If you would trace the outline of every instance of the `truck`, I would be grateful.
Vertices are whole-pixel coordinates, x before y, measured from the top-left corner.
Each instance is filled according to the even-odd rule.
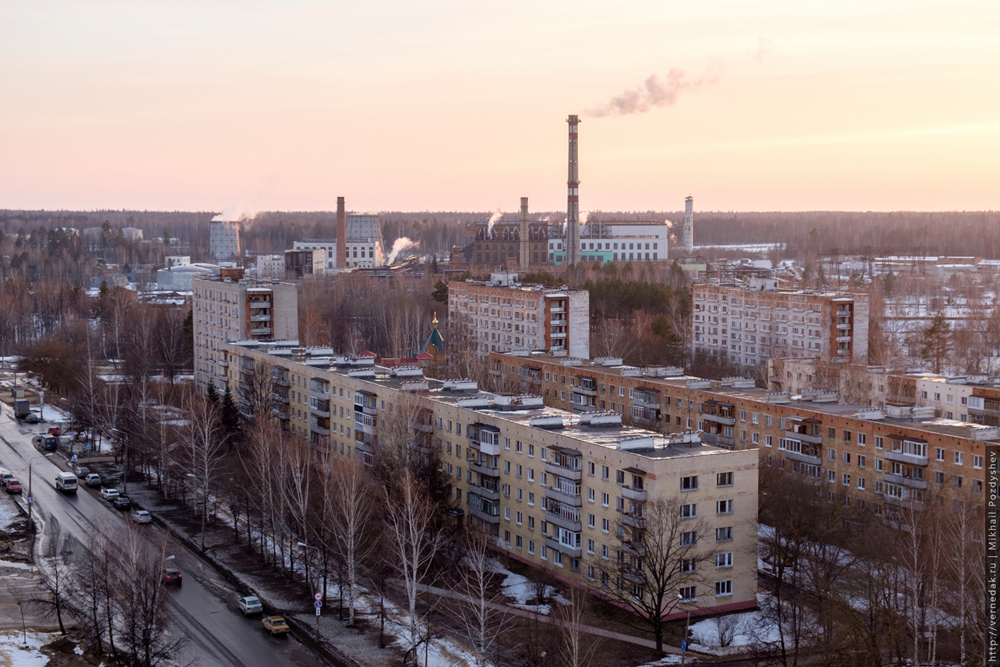
[[[19,420],[23,419],[30,414],[30,403],[28,399],[18,399],[14,401],[14,411],[15,417]]]

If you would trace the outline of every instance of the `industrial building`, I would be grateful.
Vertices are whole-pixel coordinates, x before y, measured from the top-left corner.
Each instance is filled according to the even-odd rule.
[[[254,280],[245,277],[242,269],[223,268],[215,276],[196,276],[192,282],[193,295],[192,306],[194,345],[194,371],[196,386],[204,392],[211,381],[221,390],[227,383],[226,363],[221,351],[224,342],[254,339],[295,338],[298,334],[297,285],[273,280]]]
[[[492,352],[503,352],[517,349],[544,350],[557,354],[568,354],[572,356],[589,356],[590,320],[588,291],[543,288],[539,286],[518,284],[515,274],[494,274],[488,282],[449,282],[449,321],[454,335],[456,326],[467,328],[468,345],[484,358]]]
[[[624,422],[666,433],[699,431],[703,442],[734,450],[757,449],[763,466],[772,466],[811,478],[821,484],[829,497],[873,512],[890,523],[904,525],[910,512],[923,510],[926,502],[960,501],[982,506],[984,499],[986,445],[1000,444],[1000,427],[939,417],[933,407],[922,407],[913,403],[886,403],[884,408],[840,403],[836,392],[818,390],[797,394],[756,389],[753,378],[727,378],[717,381],[688,376],[678,368],[639,368],[622,364],[620,359],[571,359],[536,353],[491,354],[490,372],[511,386],[540,395],[548,406],[579,412],[610,412],[621,415]],[[943,397],[949,385],[935,382]],[[954,402],[961,403],[956,392]]]
[[[683,575],[669,597],[681,596],[670,618],[755,608],[757,585],[757,453],[750,451],[732,451],[702,443],[692,433],[668,437],[622,423],[620,415],[605,413],[580,414],[544,406],[538,397],[493,394],[480,391],[473,380],[433,380],[414,367],[382,368],[371,359],[342,357],[328,348],[299,348],[294,341],[267,343],[244,341],[223,344],[230,386],[242,399],[252,394],[255,376],[273,377],[275,414],[285,429],[309,442],[314,451],[371,464],[384,452],[407,446],[410,455],[435,452],[451,479],[453,508],[465,521],[488,532],[509,557],[548,571],[564,581],[597,589],[603,580],[602,569],[627,564],[617,585],[633,587],[636,595],[645,595],[642,557],[655,506],[685,512],[677,539],[693,545]]]
[[[693,290],[692,338],[694,351],[720,358],[739,366],[753,368],[773,357],[789,356],[812,357],[844,363],[867,364],[868,348],[868,298],[866,294],[779,290],[775,279],[750,278],[745,284],[737,285],[694,284]]]
[[[660,222],[650,221],[591,221],[580,230],[579,261],[587,263],[667,261],[668,257],[669,225],[667,221]],[[561,238],[552,238],[548,242],[549,260],[555,266],[561,265],[566,261],[568,242]]]
[[[335,239],[309,239],[293,242],[293,250],[323,250],[325,259],[325,272],[355,268],[373,269],[383,265],[385,261],[384,248],[378,214],[346,214],[344,197],[338,197],[337,216],[337,233]],[[317,273],[315,263],[312,272]]]
[[[240,261],[241,256],[240,226],[238,221],[226,221],[213,219],[210,223],[209,255],[214,262],[225,263],[234,265]]]

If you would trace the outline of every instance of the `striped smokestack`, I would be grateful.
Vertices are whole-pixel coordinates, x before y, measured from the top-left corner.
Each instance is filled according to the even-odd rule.
[[[688,196],[685,200],[685,211],[682,229],[682,244],[684,251],[688,256],[693,255],[693,196]]]
[[[337,199],[337,247],[336,268],[343,269],[347,268],[347,240],[345,198],[340,195]]]
[[[520,239],[519,264],[519,272],[528,273],[530,264],[529,257],[529,234],[528,211],[528,197],[521,197]]]
[[[578,129],[579,119],[577,115],[570,115],[567,120],[569,127],[568,194],[566,246],[566,257],[567,265],[577,264],[580,260],[579,212],[579,185],[578,162]]]

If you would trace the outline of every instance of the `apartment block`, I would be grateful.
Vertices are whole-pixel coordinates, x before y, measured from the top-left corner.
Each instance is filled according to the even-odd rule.
[[[534,353],[491,354],[490,373],[514,386],[538,394],[547,405],[583,414],[589,411],[610,411],[622,415],[623,422],[667,433],[697,430],[705,443],[736,450],[757,449],[763,466],[773,466],[820,480],[830,498],[876,512],[889,522],[902,523],[907,510],[922,510],[926,503],[964,502],[983,507],[985,478],[984,463],[987,445],[1000,444],[1000,427],[941,417],[931,405],[891,403],[876,407],[839,403],[836,391],[815,390],[797,394],[756,389],[754,379],[734,377],[716,381],[687,376],[677,368],[640,368],[621,364],[621,359],[581,360]],[[944,405],[948,405],[948,383],[927,381],[929,396],[940,393]],[[951,395],[955,405],[961,405],[961,393]]]
[[[483,358],[494,352],[504,352],[517,349],[544,350],[550,353],[589,357],[590,320],[588,291],[550,289],[528,285],[521,285],[507,278],[506,274],[495,274],[489,282],[454,282],[449,284],[449,314],[451,327],[467,326],[470,344]]]
[[[694,544],[691,569],[676,590],[685,597],[674,617],[753,608],[756,602],[757,453],[750,451],[733,451],[703,443],[692,433],[667,436],[622,423],[621,415],[595,412],[584,415],[545,406],[539,397],[482,393],[473,380],[433,380],[414,367],[381,368],[371,360],[336,355],[328,348],[297,348],[294,342],[241,342],[225,344],[230,386],[241,392],[250,391],[250,377],[266,371],[273,379],[275,414],[287,431],[303,438],[315,451],[371,463],[381,447],[395,448],[404,442],[415,451],[436,451],[452,481],[454,505],[469,523],[490,532],[510,557],[554,573],[566,582],[593,587],[600,580],[602,563],[628,563],[621,585],[636,587],[645,551],[648,509],[661,498],[692,519],[682,538]]]
[[[695,351],[721,358],[739,366],[755,367],[773,357],[814,357],[839,363],[867,364],[868,351],[868,296],[863,294],[829,293],[777,290],[775,279],[755,278],[740,286],[700,284],[693,285],[692,341]]]
[[[298,335],[297,285],[273,280],[256,280],[245,278],[242,269],[222,269],[219,276],[196,276],[192,282],[193,333],[194,337],[194,373],[197,387],[204,392],[211,381],[221,391],[227,384],[226,361],[222,352],[224,342],[244,340],[295,339]]]

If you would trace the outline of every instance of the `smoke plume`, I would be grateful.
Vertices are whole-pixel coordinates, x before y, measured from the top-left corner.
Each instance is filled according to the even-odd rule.
[[[498,208],[496,212],[491,216],[488,222],[487,233],[487,238],[490,235],[496,222],[502,218],[502,214],[501,209]]]
[[[671,69],[664,78],[652,74],[638,89],[624,91],[599,107],[589,111],[588,116],[599,117],[614,116],[645,113],[655,108],[668,107],[676,103],[682,93],[695,92],[705,87],[716,84],[720,81],[722,74],[722,63],[715,63],[707,73],[697,78],[689,78],[685,71],[678,69]]]
[[[407,237],[400,237],[394,242],[387,259],[387,265],[392,265],[400,252],[406,249],[419,247],[419,242],[415,242]]]
[[[247,221],[251,220],[256,216],[258,211],[253,208],[241,203],[225,208],[223,212],[212,218],[212,221],[232,222],[241,221]]]

